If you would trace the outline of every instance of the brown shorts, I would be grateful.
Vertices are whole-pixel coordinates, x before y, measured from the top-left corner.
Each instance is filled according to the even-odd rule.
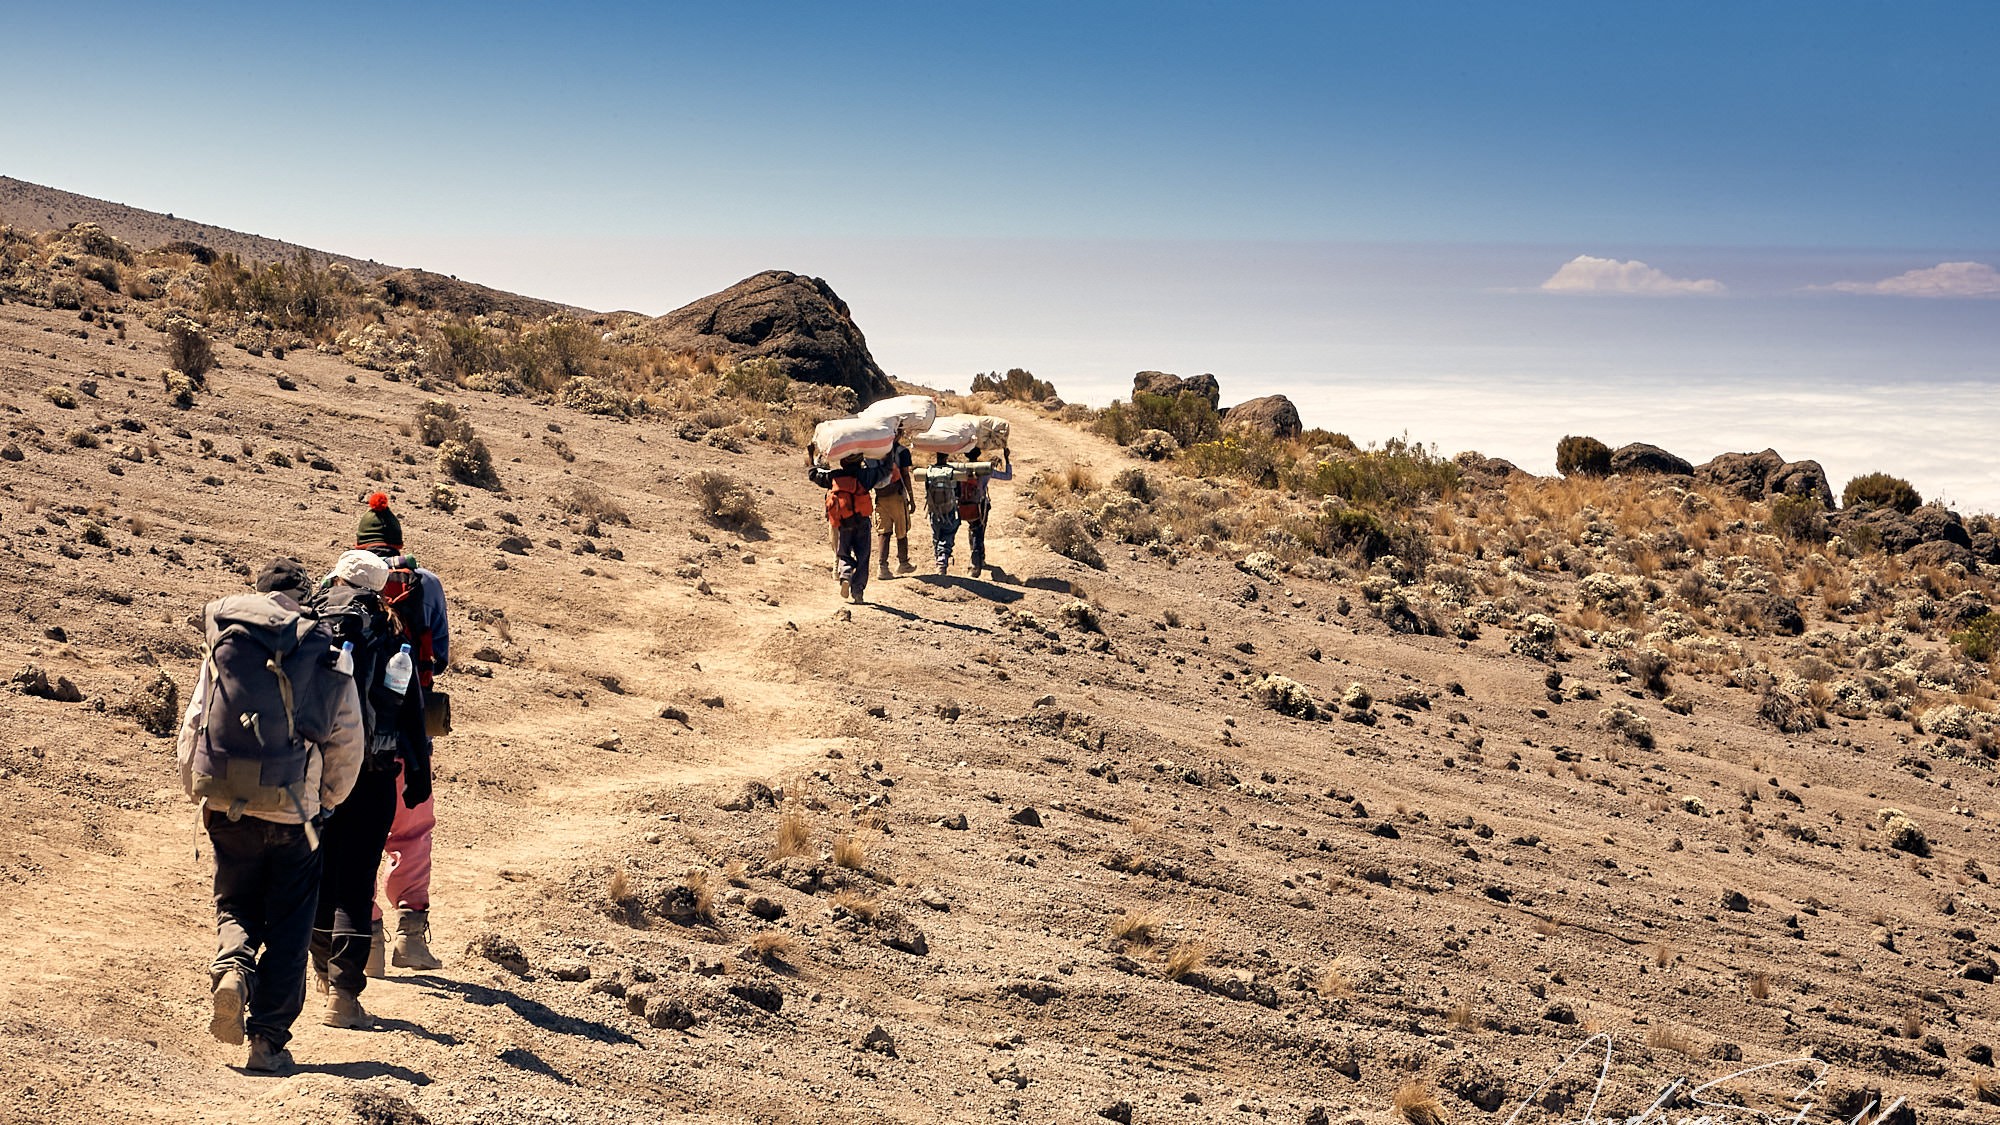
[[[910,524],[910,501],[900,490],[878,494],[875,505],[875,529],[878,534],[887,534],[899,539],[908,539]]]

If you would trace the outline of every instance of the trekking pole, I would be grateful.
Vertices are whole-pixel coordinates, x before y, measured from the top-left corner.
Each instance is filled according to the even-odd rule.
[[[301,818],[301,825],[310,850],[317,851],[320,843],[319,834],[311,818],[306,815],[300,795],[296,786],[288,786],[285,791],[292,801],[294,809]]]

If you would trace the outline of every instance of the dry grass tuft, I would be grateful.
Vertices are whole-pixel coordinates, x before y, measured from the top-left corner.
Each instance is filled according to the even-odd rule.
[[[1450,1026],[1463,1030],[1472,1030],[1476,1025],[1473,1009],[1469,1001],[1462,1001],[1450,1011],[1447,1017],[1447,1021]]]
[[[1903,1038],[1910,1040],[1916,1040],[1921,1038],[1924,1031],[1925,1023],[1921,1013],[1916,1011],[1912,1011],[1904,1014],[1900,1022],[1900,1032]]]
[[[1323,998],[1348,998],[1354,994],[1353,984],[1347,971],[1349,967],[1345,956],[1338,956],[1320,972],[1315,982],[1315,989]]]
[[[678,882],[692,894],[694,916],[705,922],[712,922],[714,918],[714,884],[712,874],[705,868],[693,868],[686,872]]]
[[[858,891],[847,889],[838,892],[831,898],[831,907],[837,913],[843,913],[865,923],[873,923],[880,915],[880,902],[878,898],[868,896]]]
[[[1553,936],[1561,932],[1561,924],[1553,919],[1543,918],[1538,918],[1533,926],[1534,932],[1544,936]]]
[[[749,949],[759,960],[766,964],[789,963],[797,957],[800,947],[799,942],[790,934],[780,931],[760,931],[749,939]]]
[[[1654,960],[1656,967],[1663,969],[1669,966],[1674,958],[1674,949],[1665,943],[1659,943],[1654,950]]]
[[[748,885],[748,871],[746,862],[740,858],[732,858],[725,866],[723,870],[723,878],[732,886],[743,887]]]
[[[1214,950],[1207,941],[1196,940],[1179,944],[1170,951],[1166,958],[1164,970],[1167,979],[1179,981],[1202,966]]]
[[[616,867],[612,871],[606,885],[606,897],[613,904],[622,905],[632,901],[633,895],[630,877],[622,867]]]
[[[1429,1088],[1419,1081],[1412,1079],[1399,1088],[1393,1098],[1394,1112],[1410,1125],[1445,1125],[1447,1119],[1443,1106]]]
[[[1980,1076],[1975,1076],[1971,1083],[1971,1090],[1974,1100],[1987,1104],[2000,1105],[2000,1082]]]
[[[1768,999],[1771,991],[1769,978],[1766,973],[1760,971],[1752,974],[1748,981],[1748,990],[1751,996],[1759,1001]]]
[[[770,859],[777,860],[802,855],[808,852],[811,842],[810,830],[804,813],[796,808],[789,808],[781,814],[778,823],[776,840],[770,854]]]
[[[1159,915],[1141,908],[1124,910],[1110,922],[1110,932],[1114,938],[1142,945],[1151,945],[1157,938],[1161,922]]]
[[[864,868],[866,860],[866,849],[862,842],[856,837],[850,834],[841,838],[832,848],[832,858],[836,865],[851,870],[860,870]]]
[[[1699,1057],[1699,1045],[1691,1034],[1663,1022],[1650,1027],[1647,1034],[1647,1046],[1657,1049],[1674,1051],[1692,1057]]]

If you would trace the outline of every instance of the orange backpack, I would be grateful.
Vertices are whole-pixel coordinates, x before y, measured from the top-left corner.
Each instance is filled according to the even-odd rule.
[[[870,517],[873,513],[873,500],[869,491],[861,487],[856,476],[835,476],[829,486],[825,508],[827,517],[830,523],[837,526],[854,517]]]

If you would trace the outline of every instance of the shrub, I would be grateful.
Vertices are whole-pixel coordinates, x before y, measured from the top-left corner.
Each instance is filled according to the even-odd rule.
[[[1822,504],[1815,496],[1785,495],[1774,499],[1770,505],[1769,526],[1773,533],[1796,542],[1825,542],[1829,536],[1829,529]]]
[[[1969,659],[1989,663],[1993,661],[1996,651],[2000,651],[2000,613],[1989,613],[1972,622],[1968,628],[1951,636],[1951,640]]]
[[[1158,914],[1143,908],[1123,910],[1110,924],[1110,931],[1113,938],[1141,945],[1150,945],[1156,940],[1161,923]]]
[[[470,427],[453,404],[440,400],[430,400],[419,407],[416,418],[417,435],[422,444],[432,447],[440,446],[446,439],[461,438],[470,432]]]
[[[1874,472],[1852,478],[1844,487],[1842,493],[1842,507],[1875,506],[1892,508],[1904,514],[1912,513],[1922,502],[1921,496],[1907,481],[1881,472]]]
[[[324,339],[338,323],[353,313],[361,295],[361,288],[347,269],[335,266],[319,269],[303,249],[292,261],[244,265],[234,254],[223,254],[210,266],[201,297],[210,309],[261,314],[270,320],[276,327]]]
[[[1460,482],[1459,466],[1422,445],[1401,437],[1390,439],[1380,447],[1319,461],[1310,468],[1286,473],[1285,486],[1315,496],[1339,496],[1355,505],[1406,507],[1455,494]]]
[[[77,402],[74,393],[68,388],[56,385],[52,385],[45,388],[42,393],[43,397],[52,404],[61,409],[75,409]]]
[[[1056,390],[1052,383],[1035,378],[1030,371],[1014,367],[1002,375],[995,373],[976,374],[971,381],[971,390],[975,393],[991,393],[1003,398],[1022,401],[1037,402],[1056,396]]]
[[[618,503],[595,485],[585,482],[575,482],[561,505],[569,513],[583,516],[591,520],[623,526],[629,526],[629,515]]]
[[[763,520],[755,498],[744,483],[730,474],[717,470],[702,470],[689,477],[689,486],[704,517],[714,523],[739,529],[762,528]]]
[[[167,326],[166,358],[170,366],[185,375],[199,386],[207,373],[216,366],[212,343],[198,328],[187,322],[176,319]]]
[[[194,404],[194,397],[197,387],[196,381],[179,370],[171,369],[162,369],[160,373],[161,380],[170,400],[171,404],[181,409],[190,409]]]
[[[1080,512],[1067,510],[1048,513],[1036,523],[1035,536],[1051,551],[1095,569],[1104,569],[1105,563],[1095,544],[1096,532],[1087,518]]]
[[[1182,448],[1220,438],[1222,428],[1220,415],[1204,395],[1183,390],[1173,396],[1136,394],[1130,405],[1115,401],[1100,414],[1094,429],[1121,446],[1130,444],[1145,430],[1163,430]]]
[[[1557,444],[1557,469],[1563,476],[1603,476],[1609,474],[1611,449],[1596,438],[1585,436],[1570,435],[1562,438]]]
[[[443,441],[438,447],[437,464],[440,471],[463,483],[479,487],[496,487],[498,483],[489,452],[483,441],[472,435],[468,426],[465,439],[454,438]]]
[[[1278,451],[1275,439],[1255,434],[1232,434],[1217,440],[1200,442],[1185,449],[1179,461],[1187,471],[1199,477],[1232,478],[1261,487],[1277,487]]]
[[[65,435],[65,439],[69,445],[79,448],[96,449],[101,447],[101,439],[92,431],[85,429],[76,429],[70,431]]]
[[[722,377],[723,389],[731,396],[768,404],[782,402],[787,398],[791,387],[791,380],[784,372],[779,361],[769,358],[752,358],[740,361],[726,371]]]
[[[557,398],[562,405],[593,415],[623,415],[631,410],[631,401],[626,395],[590,376],[580,375],[570,379],[562,386]]]

